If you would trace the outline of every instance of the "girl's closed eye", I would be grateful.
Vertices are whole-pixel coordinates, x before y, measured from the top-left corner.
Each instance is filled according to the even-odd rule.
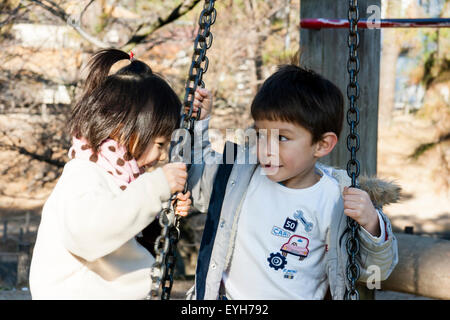
[[[170,138],[159,138],[155,143],[159,149],[163,149],[167,147],[168,146],[170,142]]]

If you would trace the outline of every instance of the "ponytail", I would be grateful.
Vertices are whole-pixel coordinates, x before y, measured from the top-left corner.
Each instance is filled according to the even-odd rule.
[[[126,60],[131,59],[129,55],[123,51],[115,49],[106,49],[96,52],[87,65],[90,70],[85,83],[85,94],[89,94],[93,92],[99,85],[105,81],[113,64],[121,60]]]
[[[141,61],[131,58],[133,57],[121,50],[111,48],[109,49],[104,49],[96,52],[89,62],[88,67],[90,70],[85,83],[85,89],[84,91],[85,95],[89,95],[101,84],[106,80],[112,66],[117,62],[121,60],[130,60],[131,64],[119,70],[116,75],[120,76],[121,75],[137,77],[142,76],[147,76],[152,74],[151,68],[146,64]]]

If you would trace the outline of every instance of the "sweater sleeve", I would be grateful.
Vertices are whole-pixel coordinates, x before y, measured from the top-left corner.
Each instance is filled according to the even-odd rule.
[[[59,222],[62,232],[64,245],[70,252],[88,261],[92,261],[109,254],[125,244],[149,224],[161,210],[164,202],[168,201],[170,197],[170,188],[161,167],[150,173],[145,173],[128,185],[126,190],[116,194],[111,191],[107,181],[94,167],[82,172],[75,170],[69,171],[66,177],[64,194],[66,195],[60,203],[60,213]]]
[[[386,280],[392,272],[398,262],[398,247],[397,240],[393,234],[391,225],[389,220],[381,210],[377,210],[382,221],[384,230],[384,239],[381,237],[376,238],[372,236],[367,232],[360,232],[360,253],[361,275],[359,281],[365,281],[375,274],[376,274],[380,277],[379,281]]]
[[[188,172],[188,189],[191,190],[192,198],[192,207],[202,213],[207,213],[210,199],[216,174],[219,166],[223,161],[223,155],[213,150],[209,140],[208,129],[210,117],[209,115],[205,120],[197,121],[194,127],[195,140],[194,149],[194,162],[191,166]]]
[[[387,240],[386,227],[386,225],[380,212],[380,209],[376,209],[378,215],[379,225],[381,233],[378,237],[372,235],[365,229],[361,225],[360,230],[364,237],[369,239],[371,239],[367,241],[373,241],[379,244],[380,244]]]

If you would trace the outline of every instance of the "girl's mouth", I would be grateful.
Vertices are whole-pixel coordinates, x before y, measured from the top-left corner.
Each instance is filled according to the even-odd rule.
[[[154,166],[157,162],[158,161],[153,161],[153,162],[146,164],[141,167],[141,169],[145,171],[150,168]]]

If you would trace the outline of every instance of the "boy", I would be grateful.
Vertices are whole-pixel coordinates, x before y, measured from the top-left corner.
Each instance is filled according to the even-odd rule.
[[[333,299],[343,299],[349,283],[346,277],[347,255],[345,246],[347,237],[347,215],[359,223],[361,282],[370,276],[369,267],[378,267],[381,281],[388,277],[398,261],[397,244],[388,219],[380,209],[375,209],[367,193],[361,189],[343,187],[350,181],[343,172],[317,163],[319,159],[330,153],[337,143],[343,120],[343,98],[339,89],[329,81],[314,73],[292,65],[285,65],[267,79],[253,100],[251,111],[259,142],[249,148],[257,151],[258,164],[242,163],[246,152],[239,151],[234,164],[212,164],[221,156],[212,151],[207,136],[207,126],[212,103],[211,94],[206,90],[197,90],[194,113],[202,106],[202,120],[197,123],[195,130],[203,135],[202,150],[206,164],[193,164],[189,173],[189,187],[193,196],[193,207],[208,214],[198,259],[195,287],[187,294],[196,299],[323,299],[329,289]],[[194,158],[199,154],[194,148]],[[226,148],[233,146],[227,142]]]

